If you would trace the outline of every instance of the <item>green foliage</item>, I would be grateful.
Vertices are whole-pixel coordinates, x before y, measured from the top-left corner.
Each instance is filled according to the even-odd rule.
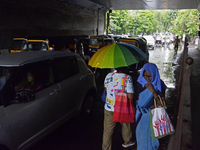
[[[154,21],[156,22],[155,27],[156,31],[161,32],[165,32],[169,31],[170,26],[171,28],[172,23],[171,23],[174,19],[176,16],[176,12],[178,11],[174,10],[160,10],[158,11],[153,11],[154,17]]]
[[[125,33],[127,32],[126,28],[127,30],[128,24],[129,22],[127,21],[129,17],[128,12],[128,10],[121,10],[117,11],[113,11],[113,13],[111,13],[110,18],[110,31],[114,33],[121,34]]]
[[[137,11],[129,10],[114,10],[110,15],[110,24],[109,33],[118,34],[124,34],[131,33],[132,35],[147,34],[151,34],[156,32],[160,33],[161,32],[165,32],[169,31],[176,34],[181,36],[185,33],[188,35],[196,35],[197,32],[200,24],[199,23],[199,14],[198,10],[135,10]]]
[[[199,21],[199,11],[195,9],[191,10],[179,10],[177,16],[174,21],[172,21],[173,26],[170,28],[170,32],[171,31],[177,34],[177,35],[181,35],[181,37],[184,33],[188,35],[192,35],[193,36],[197,34],[197,32],[199,29],[200,22]]]
[[[134,19],[133,17],[133,21],[132,21],[134,29],[133,32],[136,34],[141,34],[148,33],[148,35],[153,28],[153,13],[152,15],[151,11],[137,11],[135,17]]]

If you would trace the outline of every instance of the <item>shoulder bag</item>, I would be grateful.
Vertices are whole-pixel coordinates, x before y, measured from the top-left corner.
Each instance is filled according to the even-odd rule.
[[[119,92],[115,94],[115,104],[113,116],[113,122],[128,123],[133,123],[134,121],[135,115],[135,111],[133,101],[128,99],[127,95],[128,94],[124,93],[126,78],[127,78],[127,74],[124,79],[123,85],[122,92]]]
[[[163,107],[157,107],[156,105],[156,101],[154,98],[154,102],[155,108],[149,111],[150,115],[150,124],[151,132],[151,136],[153,139],[157,139],[165,137],[165,136],[173,134],[175,131],[172,124],[170,119],[163,105],[163,103],[159,95],[158,96],[161,102],[162,106]]]

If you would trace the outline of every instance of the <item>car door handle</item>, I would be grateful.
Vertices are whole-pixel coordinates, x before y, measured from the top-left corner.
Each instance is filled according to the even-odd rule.
[[[60,90],[54,89],[54,91],[50,93],[50,95],[57,94],[59,91]]]
[[[87,76],[82,76],[78,79],[81,80]]]

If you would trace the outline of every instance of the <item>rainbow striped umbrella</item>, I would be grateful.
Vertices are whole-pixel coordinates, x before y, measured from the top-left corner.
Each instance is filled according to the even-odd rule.
[[[144,60],[147,59],[147,55],[134,45],[122,43],[113,43],[115,44],[108,45],[103,47],[96,52],[94,54],[90,60],[89,61],[88,65],[95,68],[116,68],[128,66],[135,64]]]

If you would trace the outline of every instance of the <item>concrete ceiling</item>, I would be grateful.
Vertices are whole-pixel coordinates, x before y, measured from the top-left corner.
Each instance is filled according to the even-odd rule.
[[[101,9],[101,11],[114,10],[143,10],[147,9],[149,10],[168,9],[196,9],[200,10],[200,0],[57,0],[57,1],[70,3],[73,4],[78,5],[91,9]]]
[[[0,5],[2,6],[7,5],[15,7],[22,7],[33,6],[31,7],[37,6],[44,7],[44,5],[53,8],[57,7],[56,3],[57,5],[61,4],[66,5],[64,4],[78,5],[89,9],[96,10],[104,11],[105,12],[109,10],[148,10],[169,9],[198,9],[200,12],[200,0],[0,0]]]

